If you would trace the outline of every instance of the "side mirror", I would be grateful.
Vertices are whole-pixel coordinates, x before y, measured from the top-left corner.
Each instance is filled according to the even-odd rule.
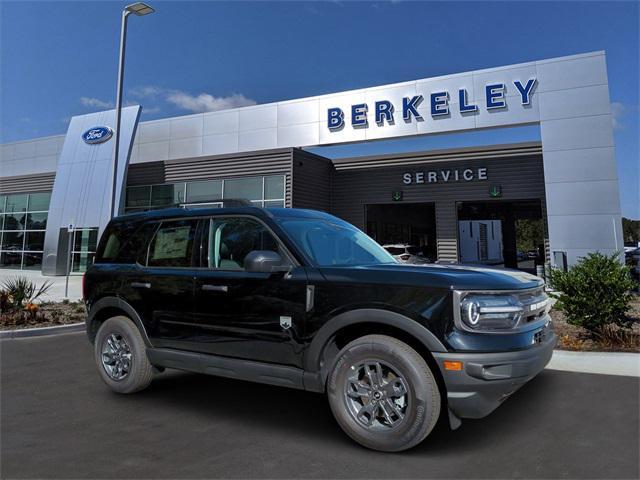
[[[281,256],[277,252],[265,250],[266,251],[255,250],[246,255],[244,262],[244,267],[245,271],[252,272],[266,273],[285,272],[289,271],[289,266],[285,265]]]

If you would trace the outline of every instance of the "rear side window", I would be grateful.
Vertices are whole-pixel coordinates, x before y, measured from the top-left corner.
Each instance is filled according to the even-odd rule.
[[[147,265],[151,267],[190,267],[191,265],[194,241],[196,229],[197,221],[193,220],[162,222],[149,246]]]
[[[148,238],[152,231],[153,225],[136,223],[120,223],[108,226],[101,238],[97,251],[95,263],[135,263],[139,251],[147,244]]]

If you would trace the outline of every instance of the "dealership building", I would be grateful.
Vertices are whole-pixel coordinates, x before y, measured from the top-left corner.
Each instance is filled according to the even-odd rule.
[[[622,249],[621,216],[605,53],[601,51],[299,99],[139,123],[141,106],[123,108],[115,199],[121,213],[179,205],[191,208],[222,205],[223,199],[245,199],[260,207],[288,207],[324,210],[353,223],[382,244],[407,244],[432,261],[489,264],[530,270],[539,264],[570,265],[591,250],[611,253]],[[69,267],[80,273],[93,261],[97,239],[109,220],[111,207],[115,113],[111,110],[72,117],[66,134],[0,145],[0,267],[7,269],[36,269],[47,275],[63,275]],[[319,146],[537,124],[541,141],[522,143],[333,159],[318,155]]]

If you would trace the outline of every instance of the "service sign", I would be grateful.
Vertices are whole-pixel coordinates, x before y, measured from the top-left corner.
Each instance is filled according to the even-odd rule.
[[[381,98],[372,104],[364,103],[354,104],[349,107],[350,123],[351,128],[368,128],[368,113],[373,109],[373,118],[378,127],[395,124],[400,116],[406,124],[415,121],[423,121],[428,114],[434,119],[449,117],[454,108],[462,115],[474,114],[482,108],[489,111],[508,108],[507,99],[505,93],[507,87],[506,83],[492,83],[484,86],[482,101],[470,102],[465,87],[452,92],[444,90],[402,98],[401,104],[396,105],[387,99]],[[523,106],[529,105],[537,81],[535,77],[523,81],[517,80],[512,82],[519,95],[516,101]],[[327,128],[331,131],[341,130],[346,127],[345,111],[339,107],[327,108]]]
[[[470,182],[475,181],[481,181],[488,180],[488,172],[486,167],[481,167],[477,168],[440,169],[439,170],[421,171],[409,172],[402,174],[402,180],[404,185],[412,185],[430,183]]]
[[[113,134],[113,130],[107,126],[98,126],[90,129],[86,131],[82,134],[82,138],[86,144],[97,144],[105,142],[111,138]]]

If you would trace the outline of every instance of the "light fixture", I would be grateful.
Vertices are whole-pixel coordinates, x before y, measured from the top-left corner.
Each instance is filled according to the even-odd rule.
[[[116,203],[117,178],[119,154],[120,134],[122,103],[122,94],[124,74],[124,65],[128,17],[132,13],[137,16],[144,16],[156,12],[153,8],[147,4],[142,2],[139,2],[126,6],[122,12],[121,21],[121,27],[120,46],[118,68],[118,75],[116,95],[116,117],[115,140],[113,162],[113,170],[111,200],[111,218],[115,217],[119,211],[118,205]]]
[[[149,5],[142,2],[137,2],[137,3],[126,6],[124,10],[139,16],[143,16],[154,12],[155,10]]]

